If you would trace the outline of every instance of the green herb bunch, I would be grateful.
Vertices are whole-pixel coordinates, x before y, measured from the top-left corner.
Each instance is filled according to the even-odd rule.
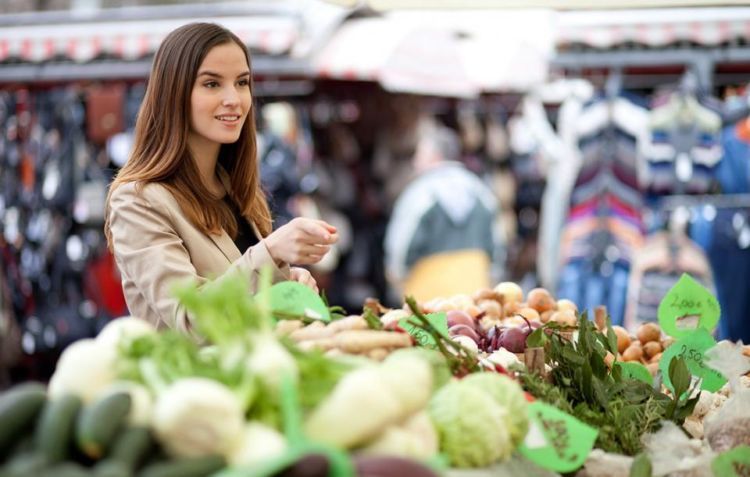
[[[555,406],[599,430],[596,446],[608,452],[630,455],[637,455],[642,449],[641,435],[657,430],[662,420],[671,420],[680,425],[691,414],[699,398],[696,392],[697,383],[691,387],[692,377],[683,358],[675,358],[670,362],[669,375],[675,391],[672,396],[662,392],[660,378],[652,386],[644,382],[623,376],[620,366],[608,366],[605,360],[608,353],[617,357],[617,339],[608,319],[606,334],[599,331],[584,313],[578,317],[578,335],[576,339],[569,338],[565,328],[555,323],[549,323],[533,332],[527,339],[528,346],[545,346],[545,361],[551,366],[551,382],[536,374],[522,373],[521,380],[526,390],[539,399]]]

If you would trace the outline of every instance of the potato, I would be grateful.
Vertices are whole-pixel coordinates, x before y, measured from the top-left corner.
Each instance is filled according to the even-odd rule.
[[[662,352],[662,348],[660,342],[656,341],[651,341],[643,344],[643,351],[646,358],[650,359],[654,356]]]
[[[528,307],[520,309],[516,312],[516,315],[520,315],[529,320],[536,320],[541,321],[541,318],[539,312],[533,308]]]
[[[661,337],[661,331],[659,327],[656,323],[644,323],[637,329],[636,335],[639,340],[642,344],[655,341],[659,341]]]
[[[637,362],[641,360],[643,356],[643,351],[641,346],[638,342],[633,342],[622,354],[623,361],[630,362]]]
[[[527,304],[522,302],[507,302],[502,305],[504,316],[508,317],[512,316],[519,310],[527,307]]]
[[[528,293],[527,300],[528,306],[535,309],[540,313],[550,310],[552,310],[557,306],[549,291],[543,288],[535,288]]]
[[[556,307],[558,311],[570,310],[577,314],[578,311],[577,305],[572,301],[568,299],[559,299],[556,303]]]
[[[646,365],[647,370],[648,369],[652,376],[655,376],[659,369],[659,367],[658,362],[652,362]]]
[[[656,363],[658,364],[662,357],[662,353],[661,352],[651,357],[649,363]]]
[[[550,316],[549,320],[560,324],[566,326],[573,327],[577,326],[577,319],[574,312],[568,310],[563,311],[559,311],[555,312]]]
[[[617,348],[619,353],[623,353],[631,344],[631,339],[626,329],[620,326],[615,325],[612,328],[615,333],[617,337]]]
[[[478,303],[478,307],[486,316],[490,316],[498,319],[503,317],[503,309],[501,305],[497,301],[493,300],[483,300]]]
[[[552,310],[550,310],[540,314],[540,316],[542,323],[547,323],[550,319],[553,313],[556,313]]]
[[[519,285],[515,283],[511,282],[503,282],[499,284],[493,289],[498,293],[503,296],[503,302],[504,304],[512,302],[520,303],[524,299],[523,295],[523,291]]]

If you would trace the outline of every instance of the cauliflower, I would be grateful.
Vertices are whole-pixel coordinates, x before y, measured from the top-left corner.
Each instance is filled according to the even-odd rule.
[[[496,402],[490,394],[478,387],[462,381],[454,381],[440,389],[430,402],[429,413],[438,432],[441,450],[455,467],[484,467],[509,456],[512,451],[511,437],[507,426],[508,412]]]
[[[464,379],[466,383],[479,388],[487,392],[495,401],[507,410],[509,417],[509,430],[514,447],[519,445],[523,440],[528,430],[529,424],[527,414],[527,402],[521,388],[517,382],[507,376],[490,372],[472,374]]]

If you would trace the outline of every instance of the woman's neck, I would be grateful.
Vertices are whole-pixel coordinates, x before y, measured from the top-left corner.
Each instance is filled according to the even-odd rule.
[[[189,148],[193,156],[200,174],[201,180],[206,188],[214,194],[223,195],[224,191],[221,183],[216,174],[216,167],[220,145],[213,142],[193,140],[189,142]]]

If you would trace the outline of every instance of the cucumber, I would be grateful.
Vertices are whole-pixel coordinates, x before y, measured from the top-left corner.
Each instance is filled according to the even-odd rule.
[[[143,469],[138,477],[206,477],[226,467],[226,462],[224,458],[220,456],[205,456],[207,457],[187,458],[178,459],[170,462],[166,462],[153,464]]]
[[[0,395],[0,456],[5,455],[13,445],[20,434],[34,426],[37,417],[46,399],[46,389],[41,383],[26,383],[17,386]]]
[[[77,416],[82,407],[82,400],[77,396],[68,394],[47,402],[42,411],[35,433],[35,441],[36,449],[47,457],[49,463],[54,464],[68,459],[72,442],[74,441],[74,433]]]
[[[115,439],[107,456],[107,460],[112,460],[121,463],[130,471],[134,471],[139,468],[155,448],[155,442],[149,429],[145,427],[130,427],[121,432]]]
[[[126,393],[112,393],[83,408],[77,420],[76,427],[76,441],[79,449],[87,456],[93,459],[99,459],[103,457],[117,433],[124,423],[131,407],[131,396]]]

